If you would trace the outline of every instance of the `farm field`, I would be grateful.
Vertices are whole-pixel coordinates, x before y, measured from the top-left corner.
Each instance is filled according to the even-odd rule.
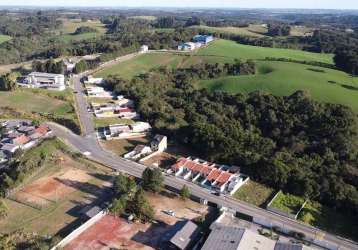
[[[83,222],[79,211],[88,204],[99,200],[105,198],[106,189],[110,184],[111,173],[104,167],[76,158],[61,149],[59,149],[53,141],[48,141],[28,153],[35,154],[47,154],[48,158],[32,176],[27,177],[21,186],[8,198],[3,200],[8,209],[8,216],[0,221],[0,233],[6,233],[21,229],[27,232],[45,235],[55,235],[62,237],[66,235]]]
[[[215,56],[231,58],[244,59],[263,59],[267,57],[284,58],[297,60],[304,61],[313,61],[326,63],[333,64],[333,54],[324,54],[307,52],[299,50],[286,49],[274,48],[261,47],[248,45],[239,44],[233,41],[225,40],[220,39],[215,41],[206,47],[200,49],[197,55],[204,56]]]
[[[234,198],[247,202],[256,206],[263,207],[269,200],[273,196],[274,192],[274,189],[267,187],[266,186],[251,180],[249,180],[247,184],[243,185],[233,196]]]
[[[191,26],[192,28],[203,29],[209,32],[215,33],[216,32],[230,33],[231,34],[247,36],[256,37],[262,37],[266,36],[265,33],[267,32],[267,28],[263,27],[262,25],[258,25],[250,24],[249,27],[212,27],[203,25],[197,26]]]
[[[275,95],[283,96],[291,94],[298,90],[307,90],[314,99],[321,102],[326,102],[346,105],[358,112],[358,78],[353,79],[347,74],[340,71],[301,64],[284,62],[269,62],[257,61],[258,71],[257,75],[243,76],[233,76],[208,80],[200,80],[197,85],[200,88],[206,88],[212,91],[226,91],[232,93],[248,93],[259,90],[271,93]]]
[[[12,39],[12,37],[5,35],[1,35],[0,33],[0,44],[8,41]]]

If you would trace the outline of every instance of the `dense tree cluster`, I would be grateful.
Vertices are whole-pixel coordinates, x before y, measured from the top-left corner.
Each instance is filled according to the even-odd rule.
[[[358,187],[357,120],[356,115],[349,108],[339,105],[318,103],[310,98],[305,92],[299,91],[288,97],[279,97],[258,92],[251,93],[247,96],[241,94],[233,95],[220,92],[210,93],[205,90],[196,91],[191,82],[179,82],[172,72],[163,69],[126,81],[115,76],[109,78],[108,82],[117,92],[135,99],[138,104],[137,108],[141,115],[151,123],[155,131],[165,134],[190,147],[207,160],[239,165],[254,179],[290,193],[315,199],[331,207],[337,208],[358,215]]]
[[[88,33],[97,32],[97,30],[95,28],[87,26],[80,26],[82,27],[78,27],[73,34],[77,35],[80,34]]]
[[[38,72],[43,72],[59,74],[63,74],[64,72],[64,66],[63,61],[54,62],[56,61],[52,58],[44,62],[38,61],[36,60],[32,62],[32,70]]]
[[[358,73],[358,47],[356,48],[347,48],[340,50],[339,48],[336,52],[334,57],[334,61],[337,68],[348,73],[353,75],[357,75]]]
[[[291,26],[289,25],[285,25],[269,24],[267,34],[270,36],[289,36],[291,31]]]
[[[19,78],[19,74],[15,72],[10,72],[12,73],[8,73],[2,76],[0,76],[0,90],[5,91],[12,91],[17,89],[17,84],[16,80],[18,76]]]

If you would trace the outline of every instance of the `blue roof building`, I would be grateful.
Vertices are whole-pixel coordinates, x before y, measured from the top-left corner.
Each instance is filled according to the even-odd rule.
[[[203,44],[207,44],[214,40],[214,37],[211,35],[198,35],[194,36],[193,40],[196,42],[203,43]]]

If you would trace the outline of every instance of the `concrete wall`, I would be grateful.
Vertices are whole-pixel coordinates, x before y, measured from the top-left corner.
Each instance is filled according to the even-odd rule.
[[[88,229],[90,227],[101,219],[106,215],[106,212],[102,210],[102,211],[87,221],[79,227],[73,231],[56,245],[52,248],[50,249],[53,250],[60,249],[64,247],[70,242],[77,237],[82,233]]]

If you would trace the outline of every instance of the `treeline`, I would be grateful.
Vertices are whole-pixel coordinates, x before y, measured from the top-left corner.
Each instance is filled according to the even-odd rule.
[[[332,69],[336,69],[336,66],[331,64],[322,62],[314,61],[307,61],[297,60],[289,58],[282,58],[268,57],[264,57],[266,58],[262,60],[269,61],[287,62],[289,62],[303,64],[313,66],[322,67]]]
[[[291,31],[291,26],[289,25],[270,24],[269,24],[268,25],[268,29],[267,34],[270,36],[289,36]]]
[[[50,58],[50,59],[44,62],[43,62],[36,60],[32,62],[32,70],[38,72],[42,72],[58,74],[64,74],[64,65],[62,60],[57,62],[52,58]]]
[[[317,200],[328,206],[356,216],[358,212],[358,185],[357,118],[351,109],[340,105],[319,103],[311,99],[307,93],[299,91],[288,97],[279,97],[258,92],[247,95],[233,95],[221,92],[210,93],[204,89],[199,91],[188,81],[178,82],[171,72],[162,71],[145,74],[128,82],[115,76],[106,79],[115,91],[134,99],[138,103],[137,110],[143,118],[149,121],[156,132],[165,134],[195,151],[202,157],[210,161],[238,165],[254,179],[275,188],[294,194]]]
[[[73,34],[75,35],[87,33],[97,32],[98,31],[94,28],[87,26],[80,26],[82,27],[78,27]]]

